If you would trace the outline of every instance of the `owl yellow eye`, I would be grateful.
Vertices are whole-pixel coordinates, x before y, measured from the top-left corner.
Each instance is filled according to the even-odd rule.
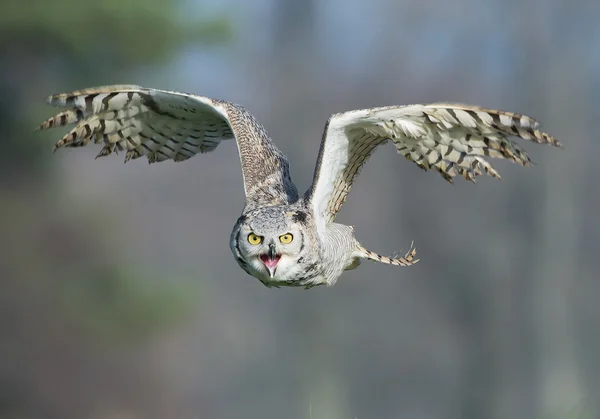
[[[263,239],[262,237],[257,235],[253,233],[250,233],[247,238],[249,243],[253,245],[257,245],[261,243]]]
[[[288,234],[281,235],[279,238],[280,242],[284,244],[287,244],[293,241],[293,235],[290,233],[286,233]]]

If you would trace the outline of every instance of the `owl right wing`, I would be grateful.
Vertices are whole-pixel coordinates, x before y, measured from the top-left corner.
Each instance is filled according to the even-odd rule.
[[[326,124],[312,186],[306,193],[305,198],[311,206],[320,226],[332,222],[345,201],[357,174],[377,146],[391,140],[399,153],[425,170],[435,169],[449,182],[458,174],[471,181],[475,182],[475,177],[484,173],[500,179],[499,173],[487,162],[486,157],[504,158],[528,167],[531,163],[530,157],[509,137],[517,137],[539,143],[561,146],[559,142],[550,135],[538,130],[538,122],[524,115],[466,105],[438,103],[427,105],[393,106],[359,110],[332,115]]]
[[[42,123],[40,129],[76,124],[74,128],[55,144],[55,148],[84,146],[92,142],[104,145],[97,157],[106,156],[119,151],[125,151],[125,162],[145,156],[150,163],[168,160],[183,161],[199,153],[206,153],[215,149],[222,140],[236,139],[241,160],[245,194],[259,201],[280,203],[297,198],[297,193],[290,179],[287,159],[275,146],[264,128],[244,107],[228,102],[185,93],[145,88],[133,85],[114,85],[58,94],[48,97],[47,103],[67,109]]]

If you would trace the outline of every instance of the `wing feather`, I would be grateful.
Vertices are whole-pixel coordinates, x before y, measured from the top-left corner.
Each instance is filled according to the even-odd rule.
[[[133,85],[114,85],[52,95],[46,100],[49,104],[67,109],[44,121],[39,128],[46,129],[70,125],[76,125],[55,144],[55,150],[62,147],[82,147],[92,142],[102,144],[102,148],[96,157],[102,157],[125,150],[125,162],[145,156],[150,164],[166,160],[184,161],[198,154],[213,151],[223,140],[236,139],[240,155],[246,195],[255,195],[253,202],[274,203],[297,199],[297,192],[290,178],[287,159],[275,146],[263,126],[244,108],[235,104],[206,97],[177,92],[144,88]]]
[[[526,115],[459,104],[438,103],[426,105],[393,106],[359,110],[332,115],[326,124],[313,182],[305,197],[322,223],[332,222],[345,201],[357,174],[377,146],[391,140],[399,153],[425,171],[432,169],[437,171],[450,183],[457,174],[474,183],[476,176],[484,174],[500,179],[499,174],[485,158],[503,158],[527,167],[532,164],[530,157],[510,137],[517,137],[537,143],[563,147],[554,137],[538,129],[539,123]]]
[[[132,151],[129,155],[138,157],[146,156],[150,163],[170,159],[180,162],[196,154],[214,150],[221,140],[234,138],[225,108],[222,102],[210,98],[153,89],[146,89],[132,85],[116,85],[82,90],[50,96],[47,101],[51,105],[70,108],[47,120],[40,125],[40,129],[44,129],[73,124],[78,124],[55,144],[55,148],[84,146],[91,142],[102,143],[104,147],[99,156],[108,155],[115,151],[125,150]]]

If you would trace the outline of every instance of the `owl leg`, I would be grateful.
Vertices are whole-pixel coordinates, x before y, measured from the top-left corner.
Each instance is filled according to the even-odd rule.
[[[416,264],[420,259],[413,259],[416,254],[416,248],[412,246],[415,243],[411,243],[411,247],[407,253],[402,257],[398,257],[394,255],[390,257],[381,255],[374,252],[370,251],[365,248],[361,246],[358,249],[358,256],[364,258],[378,262],[399,266],[410,266]]]

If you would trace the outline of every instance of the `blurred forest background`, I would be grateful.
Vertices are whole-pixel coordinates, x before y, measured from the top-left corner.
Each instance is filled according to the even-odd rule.
[[[3,0],[0,12],[0,361],[0,419],[304,418],[511,419],[600,417],[600,230],[596,156],[600,151],[596,129],[600,91],[600,12],[597,0],[297,0],[119,0]],[[236,144],[224,143],[216,151],[181,164],[167,162],[150,166],[141,160],[123,165],[122,156],[93,160],[98,148],[51,150],[64,131],[34,132],[36,125],[55,112],[43,102],[50,93],[124,82],[197,93],[244,104],[259,118],[291,161],[292,175],[302,191],[309,186],[324,124],[330,113],[371,106],[446,101],[463,102],[529,114],[566,145],[564,150],[525,144],[537,165],[530,169],[495,161],[504,180],[482,179],[475,185],[460,180],[450,187],[436,174],[423,172],[396,154],[391,146],[379,150],[364,170],[338,220],[356,226],[358,238],[374,250],[391,253],[415,240],[422,262],[411,269],[367,263],[343,276],[333,289],[268,289],[239,269],[228,249],[229,233],[244,204]]]

